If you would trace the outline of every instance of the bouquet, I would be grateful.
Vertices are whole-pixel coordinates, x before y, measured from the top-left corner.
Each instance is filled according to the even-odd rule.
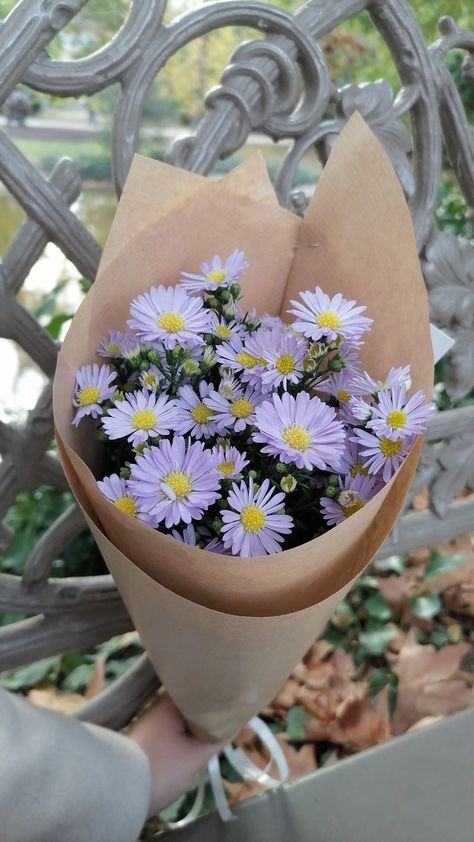
[[[54,409],[58,447],[65,472],[156,669],[195,735],[227,740],[275,695],[288,673],[324,627],[334,608],[383,542],[398,516],[418,459],[430,404],[433,370],[427,301],[408,209],[390,161],[359,115],[354,116],[337,140],[303,221],[279,206],[259,155],[252,157],[217,183],[136,155],[106,245],[97,280],[75,316],[60,353],[54,388]]]
[[[362,313],[366,310],[338,293],[331,297],[318,288],[301,292],[288,312],[295,319],[287,325],[278,317],[240,310],[241,278],[248,266],[244,252],[236,248],[225,261],[217,255],[201,263],[199,275],[184,270],[176,286],[154,286],[131,302],[127,333],[111,328],[96,352],[109,363],[82,365],[77,372],[72,400],[75,410],[73,425],[95,418],[98,437],[104,442],[104,466],[107,473],[97,484],[104,497],[125,513],[184,543],[220,554],[249,557],[282,551],[309,541],[361,510],[391,478],[424,428],[433,406],[426,403],[422,389],[409,397],[410,366],[391,368],[382,382],[359,369],[358,350],[373,321]]]

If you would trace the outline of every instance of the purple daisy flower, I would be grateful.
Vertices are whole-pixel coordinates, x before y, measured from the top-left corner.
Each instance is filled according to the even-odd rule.
[[[434,410],[434,405],[425,403],[424,391],[418,390],[408,401],[405,387],[396,385],[390,389],[378,391],[378,403],[372,407],[372,419],[368,421],[366,426],[374,431],[378,437],[386,437],[392,440],[420,435],[426,428],[428,418]]]
[[[216,349],[216,360],[225,368],[235,373],[239,373],[243,382],[252,383],[253,385],[260,380],[263,371],[267,361],[262,357],[257,356],[247,348],[247,343],[244,344],[240,336],[235,336],[230,341],[224,343]],[[255,349],[255,343],[253,343],[253,348]]]
[[[176,436],[172,441],[162,440],[159,445],[146,448],[143,454],[136,457],[136,463],[132,466],[129,487],[136,496],[139,510],[146,513],[153,518],[156,526],[164,520],[167,528],[174,526],[182,522],[188,524],[193,520],[200,520],[204,512],[220,497],[219,476],[214,464],[214,459],[210,450],[206,450],[202,442],[186,443],[184,437]]]
[[[218,319],[217,316],[214,322],[213,322],[211,330],[212,334],[222,340],[229,340],[235,336],[242,336],[245,330],[244,325],[234,319],[227,321],[223,318]]]
[[[354,395],[374,395],[382,390],[392,388],[396,386],[404,387],[408,390],[411,386],[410,364],[404,367],[392,367],[389,371],[384,381],[374,379],[366,372],[354,376],[351,385],[351,390]]]
[[[242,474],[243,469],[250,463],[246,457],[246,453],[240,453],[234,446],[228,446],[224,447],[220,445],[215,447],[211,450],[215,460],[216,467],[222,479],[226,479],[238,477]]]
[[[232,555],[231,550],[226,548],[223,543],[219,538],[212,538],[209,542],[204,548],[206,550],[213,553],[230,556]]]
[[[303,363],[307,348],[307,343],[299,336],[294,335],[291,331],[283,330],[280,326],[258,332],[260,337],[261,356],[267,360],[267,366],[262,375],[262,388],[267,391],[275,389],[282,385],[286,391],[289,383],[295,384],[300,380],[303,373]]]
[[[218,255],[214,255],[210,262],[205,261],[201,263],[201,274],[194,274],[182,271],[180,284],[187,290],[193,292],[200,292],[204,291],[211,292],[223,287],[227,287],[238,281],[240,277],[249,265],[246,260],[244,252],[235,249],[224,262]]]
[[[181,435],[188,433],[195,438],[209,438],[217,432],[218,426],[214,418],[215,412],[203,402],[214,390],[213,385],[200,380],[197,394],[191,385],[185,385],[179,388],[177,404],[179,415],[174,427],[175,431]]]
[[[121,356],[121,342],[124,336],[123,332],[110,329],[106,337],[101,340],[97,354],[102,357],[107,357],[112,358]]]
[[[190,297],[181,286],[161,286],[152,288],[147,293],[140,295],[131,302],[130,312],[132,317],[128,322],[129,327],[141,337],[151,342],[161,341],[168,350],[183,344],[195,345],[204,343],[201,334],[209,332],[212,322],[211,312],[204,308],[202,299],[198,297]]]
[[[317,286],[315,292],[305,291],[300,293],[303,304],[294,300],[290,302],[295,308],[287,311],[298,318],[293,324],[293,328],[313,340],[318,340],[326,336],[330,342],[340,337],[353,343],[358,341],[363,333],[369,329],[373,320],[360,314],[366,310],[366,306],[354,306],[357,302],[346,300],[340,292],[331,298]]]
[[[360,397],[351,397],[349,404],[349,410],[356,422],[366,422],[372,415],[373,404],[371,398],[367,401]]]
[[[120,345],[120,355],[124,358],[128,360],[139,357],[142,346],[136,334],[131,331],[127,331],[123,336]]]
[[[352,439],[359,445],[361,457],[364,465],[370,474],[382,474],[383,482],[388,482],[403,461],[408,452],[411,442],[400,437],[393,440],[386,437],[378,437],[364,430],[359,429],[355,429]]]
[[[256,491],[251,477],[248,486],[243,481],[239,486],[234,482],[227,501],[230,509],[221,510],[221,516],[224,523],[221,529],[222,539],[225,547],[232,549],[232,554],[249,557],[282,551],[280,544],[284,541],[284,535],[290,534],[293,527],[293,519],[285,514],[278,514],[284,505],[285,495],[274,490],[267,478]]]
[[[98,481],[97,484],[103,495],[121,511],[130,516],[141,520],[149,525],[153,525],[151,520],[148,516],[138,512],[136,500],[129,490],[127,481],[115,473],[107,477],[104,477],[102,481]]]
[[[149,369],[141,372],[139,379],[140,384],[144,390],[155,392],[158,386],[161,382],[163,380],[163,376],[159,369],[154,365],[150,365]]]
[[[351,373],[344,369],[342,371],[331,374],[327,377],[315,387],[319,393],[327,394],[334,398],[338,401],[337,417],[340,419],[349,423],[354,423],[357,419],[353,414],[351,400],[352,396],[350,391],[352,379]]]
[[[197,537],[195,529],[192,523],[190,523],[183,529],[182,533],[174,529],[171,531],[171,535],[177,540],[190,546],[197,546]]]
[[[360,445],[355,441],[350,439],[346,439],[346,446],[338,471],[341,475],[349,474],[352,476],[362,475],[367,476],[369,472],[363,463],[363,459],[360,454]]]
[[[219,394],[228,399],[234,399],[242,396],[244,391],[242,386],[238,380],[232,376],[232,374],[223,373],[223,375],[219,384],[218,389]]]
[[[355,476],[351,475],[339,478],[340,492],[333,498],[321,497],[321,511],[324,518],[330,526],[337,525],[361,509],[382,487],[380,481],[371,476],[364,476],[359,474]]]
[[[103,414],[103,410],[100,404],[111,398],[115,390],[114,382],[116,377],[116,372],[112,371],[108,365],[99,365],[95,363],[91,365],[85,365],[78,369],[75,378],[75,384],[72,401],[74,406],[78,408],[72,423],[77,426],[83,417],[90,414],[94,419]]]
[[[252,436],[255,441],[264,445],[262,452],[277,456],[283,463],[294,463],[299,468],[310,470],[316,467],[322,470],[338,470],[345,447],[345,433],[343,425],[337,418],[335,410],[324,403],[317,397],[312,398],[305,392],[299,392],[295,398],[286,392],[280,397],[276,394],[256,408],[256,423],[257,431]]]
[[[215,412],[214,420],[220,433],[232,429],[237,433],[243,431],[247,426],[255,424],[255,412],[256,408],[264,399],[260,391],[248,385],[242,395],[228,399],[216,391],[212,391],[208,397],[204,399],[204,403]]]
[[[138,391],[133,393],[126,394],[124,399],[115,401],[114,406],[102,420],[103,427],[109,439],[116,439],[127,437],[129,442],[134,446],[145,442],[151,437],[167,435],[172,431],[179,416],[175,401],[170,400],[167,395],[163,394],[159,396],[147,391]]]

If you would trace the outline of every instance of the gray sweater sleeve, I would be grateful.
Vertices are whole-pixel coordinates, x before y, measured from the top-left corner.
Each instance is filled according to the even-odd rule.
[[[122,842],[135,842],[146,817],[150,792],[150,772],[147,758],[140,748],[127,738],[103,728],[82,723],[72,718],[37,707],[20,697],[14,696],[0,689],[0,839],[10,842]]]

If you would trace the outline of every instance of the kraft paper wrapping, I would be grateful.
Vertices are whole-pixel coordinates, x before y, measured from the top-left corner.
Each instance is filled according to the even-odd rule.
[[[411,363],[413,387],[431,393],[433,370],[426,291],[421,274],[410,216],[400,185],[387,156],[360,116],[354,115],[337,141],[303,221],[279,207],[260,156],[254,156],[218,183],[135,156],[104,253],[96,283],[77,312],[60,353],[54,387],[54,410],[58,444],[64,469],[152,661],[182,713],[197,734],[227,740],[273,696],[293,666],[327,622],[336,605],[379,548],[398,516],[421,451],[420,438],[391,482],[360,511],[328,533],[297,548],[269,556],[245,559],[220,556],[179,543],[124,515],[100,494],[93,474],[100,475],[99,450],[89,424],[73,428],[71,396],[78,366],[97,360],[95,349],[108,328],[125,329],[130,300],[156,283],[177,283],[181,269],[195,270],[200,262],[216,252],[225,255],[235,248],[245,250],[250,266],[242,282],[243,306],[285,317],[289,299],[318,283],[329,295],[338,292],[367,305],[367,314],[375,320],[362,352],[363,364],[372,376],[383,378],[391,366]]]

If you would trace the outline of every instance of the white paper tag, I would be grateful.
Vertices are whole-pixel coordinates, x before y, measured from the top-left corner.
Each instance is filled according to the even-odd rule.
[[[453,339],[444,332],[430,323],[431,338],[434,357],[434,362],[437,363],[451,348],[455,344],[455,340]]]

